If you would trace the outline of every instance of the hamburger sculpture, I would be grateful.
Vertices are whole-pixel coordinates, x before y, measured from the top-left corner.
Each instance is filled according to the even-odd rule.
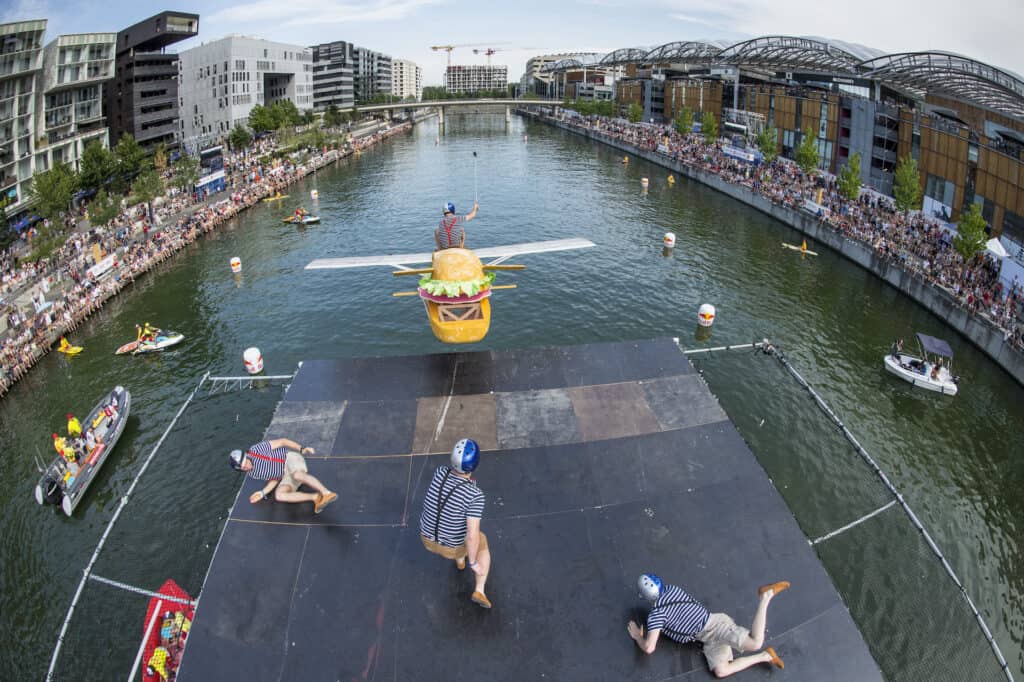
[[[491,315],[489,298],[491,294],[495,272],[487,272],[478,257],[469,249],[452,248],[434,252],[431,272],[419,281],[418,294],[424,303],[433,334],[443,343],[472,343],[482,340],[488,332]]]

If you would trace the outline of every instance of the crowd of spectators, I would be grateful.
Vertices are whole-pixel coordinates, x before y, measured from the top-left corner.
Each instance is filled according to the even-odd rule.
[[[930,284],[943,290],[968,312],[1001,328],[1006,342],[1019,350],[1024,350],[1024,284],[1016,279],[1007,287],[999,278],[1000,262],[982,253],[967,261],[952,247],[953,228],[918,211],[907,213],[897,210],[892,199],[863,188],[858,200],[848,200],[841,195],[836,177],[826,173],[805,174],[794,162],[780,158],[768,163],[754,163],[725,154],[726,144],[721,139],[709,144],[701,134],[680,134],[670,126],[631,122],[597,116],[584,117],[570,113],[560,113],[557,118],[563,123],[638,149],[663,155],[669,159],[711,173],[730,183],[741,185],[777,204],[800,210],[811,210],[835,232],[870,247],[879,257],[921,277]]]
[[[8,331],[0,343],[0,396],[25,374],[64,335],[72,331],[135,278],[242,211],[279,192],[298,179],[342,157],[409,128],[408,122],[354,141],[343,149],[315,150],[301,162],[287,156],[270,161],[277,144],[272,138],[262,138],[245,150],[224,156],[227,191],[206,198],[172,189],[150,206],[123,206],[119,215],[108,224],[74,231],[64,244],[46,259],[21,262],[14,254],[18,244],[0,254],[4,316]],[[31,307],[12,303],[30,288],[36,288]],[[97,250],[104,256],[98,265],[95,258]]]

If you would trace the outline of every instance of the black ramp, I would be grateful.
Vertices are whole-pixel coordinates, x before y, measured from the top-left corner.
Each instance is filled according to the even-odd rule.
[[[214,680],[713,680],[699,649],[662,639],[654,655],[643,655],[626,634],[626,622],[646,614],[634,584],[639,573],[652,570],[748,627],[756,607],[758,585],[783,579],[793,582],[769,607],[767,640],[787,662],[784,672],[763,664],[741,673],[742,679],[881,680],[879,671],[832,583],[771,482],[702,380],[670,339],[559,348],[304,363],[267,431],[317,447],[317,455],[307,458],[310,471],[340,495],[320,516],[310,505],[247,501],[261,483],[246,478],[215,555],[200,600],[179,678],[183,682]],[[495,606],[490,612],[471,604],[472,576],[422,549],[417,524],[427,485],[456,438],[477,435],[486,452],[476,476],[488,499],[483,525],[495,560],[487,591]]]

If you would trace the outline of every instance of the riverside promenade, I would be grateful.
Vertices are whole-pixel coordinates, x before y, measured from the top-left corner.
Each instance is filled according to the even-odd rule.
[[[821,242],[877,276],[916,301],[966,337],[1015,379],[1024,386],[1024,354],[1007,342],[1006,331],[982,316],[970,314],[951,292],[930,282],[921,275],[907,270],[894,261],[882,258],[867,244],[839,233],[807,211],[776,203],[746,186],[730,182],[710,171],[667,156],[655,150],[648,150],[599,131],[572,125],[556,118],[522,110],[520,114],[605,144],[639,158],[669,169],[681,176],[700,182],[772,217],[815,240]]]

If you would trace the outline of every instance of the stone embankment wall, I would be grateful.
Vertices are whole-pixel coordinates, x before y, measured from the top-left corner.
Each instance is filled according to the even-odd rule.
[[[1024,386],[1024,355],[1005,342],[1003,330],[983,318],[971,315],[959,305],[951,293],[929,283],[919,275],[907,271],[892,262],[881,259],[867,245],[837,233],[808,213],[788,207],[779,205],[741,185],[731,184],[711,172],[670,159],[654,151],[643,150],[596,131],[582,129],[545,117],[527,113],[536,119],[616,148],[630,155],[670,169],[679,175],[702,183],[777,219],[781,222],[826,245],[879,277],[925,307],[972,342]]]

